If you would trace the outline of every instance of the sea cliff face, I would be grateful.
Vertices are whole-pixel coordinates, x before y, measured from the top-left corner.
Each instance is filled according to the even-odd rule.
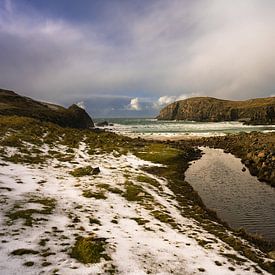
[[[12,91],[8,90],[0,89],[0,115],[6,115],[11,116],[13,115],[29,117],[41,120],[42,121],[51,122],[59,125],[63,127],[67,127],[83,129],[94,127],[94,124],[91,118],[84,109],[81,108],[74,104],[67,109],[61,106],[42,102],[36,101],[30,98],[21,96]]]
[[[253,124],[270,124],[275,123],[275,97],[252,99],[244,101],[232,101],[206,97],[195,97],[172,103],[161,110],[157,119],[162,120],[181,120],[213,122],[226,121],[242,121]]]

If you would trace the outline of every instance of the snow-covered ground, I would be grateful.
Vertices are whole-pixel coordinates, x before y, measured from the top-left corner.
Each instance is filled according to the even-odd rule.
[[[85,143],[83,141],[75,152],[75,160],[70,162],[62,162],[55,159],[50,159],[44,164],[16,164],[9,162],[0,161],[0,274],[112,274],[112,272],[120,274],[244,274],[256,274],[255,267],[265,273],[256,264],[235,251],[212,234],[206,231],[194,220],[185,218],[182,214],[173,193],[168,189],[166,179],[155,177],[145,172],[141,167],[156,165],[142,160],[131,154],[119,156],[117,153],[88,155]],[[106,245],[105,249],[109,259],[101,258],[100,263],[90,264],[83,264],[70,256],[71,249],[74,245],[77,236],[86,237],[104,238]],[[87,166],[100,167],[100,174],[80,177],[74,177],[70,173],[74,168]],[[32,209],[32,226],[25,224],[26,220],[15,216],[16,211]],[[129,200],[125,194],[128,185],[140,187],[141,192],[137,196],[137,200]],[[29,249],[36,254],[14,255],[10,253],[19,249]],[[140,180],[141,176],[155,179],[158,184],[154,185]],[[48,214],[42,211],[48,207],[43,201],[54,202]],[[6,153],[14,154],[16,150],[6,147]],[[66,147],[58,147],[53,150],[64,152]],[[202,240],[207,244],[203,246],[199,245],[198,240]],[[44,146],[41,150],[47,153],[48,147]],[[90,196],[83,196],[84,192],[89,192]]]

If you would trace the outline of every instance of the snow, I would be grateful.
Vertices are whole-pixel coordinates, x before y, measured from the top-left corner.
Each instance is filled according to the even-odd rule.
[[[39,165],[29,165],[6,162],[7,166],[0,166],[0,241],[0,274],[106,274],[108,269],[113,265],[119,274],[193,274],[256,274],[254,267],[255,263],[247,259],[224,243],[215,236],[201,228],[197,222],[182,215],[172,192],[167,186],[165,179],[155,177],[143,171],[141,167],[156,165],[147,161],[142,160],[131,154],[118,156],[113,153],[89,156],[86,145],[83,141],[76,152],[74,163],[54,161],[49,161],[41,170]],[[106,238],[107,243],[106,252],[111,258],[110,262],[101,258],[100,264],[83,264],[70,257],[69,253],[77,235]],[[129,179],[136,185],[140,185],[150,195],[155,210],[163,211],[175,221],[178,226],[174,227],[155,218],[149,210],[139,201],[129,201],[121,194],[108,191],[101,188],[100,184],[106,184],[125,192],[124,182]],[[52,198],[56,200],[56,205],[52,214],[43,214],[35,213],[34,218],[44,218],[34,222],[32,227],[26,226],[21,218],[11,222],[7,215],[13,208],[15,204],[20,204],[25,209],[44,209],[42,204],[27,202],[31,196],[37,196],[43,198]],[[99,167],[101,172],[97,175],[92,175],[76,178],[69,174],[72,169],[89,165]],[[161,184],[163,192],[147,183],[137,182],[136,177],[141,174],[155,178]],[[10,252],[20,248],[26,248],[40,251],[35,255],[31,254],[20,256],[12,256]],[[84,189],[94,192],[105,192],[106,199],[87,198],[82,195]],[[221,254],[222,252],[233,254],[245,260],[242,265],[237,265]],[[208,248],[198,245],[196,238],[212,241]],[[55,150],[62,152],[67,148],[63,146],[56,146]],[[100,224],[90,223],[89,218],[99,219]],[[29,261],[33,261],[35,265],[27,267],[23,264]],[[48,239],[45,246],[38,245],[42,239]],[[146,224],[138,224],[137,219],[147,220]],[[47,145],[40,150],[48,151]],[[218,261],[223,265],[219,266],[214,261]],[[43,266],[45,262],[51,263],[47,266]],[[7,148],[10,154],[15,153]],[[54,168],[58,163],[60,168]],[[234,272],[228,269],[234,267]],[[11,188],[9,191],[3,187]],[[45,256],[45,252],[51,252]],[[77,221],[73,222],[76,217]]]

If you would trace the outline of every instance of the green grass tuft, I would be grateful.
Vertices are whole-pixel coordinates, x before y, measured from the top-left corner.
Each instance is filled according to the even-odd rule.
[[[99,263],[101,258],[105,258],[107,261],[110,258],[106,255],[105,251],[105,247],[106,243],[105,239],[89,237],[80,237],[76,242],[73,248],[72,249],[70,256],[85,264],[92,263]]]
[[[81,167],[77,168],[70,172],[71,175],[75,177],[81,177],[89,175],[95,175],[99,173],[100,171],[98,167],[96,168],[94,168],[90,166],[85,166],[87,167]]]

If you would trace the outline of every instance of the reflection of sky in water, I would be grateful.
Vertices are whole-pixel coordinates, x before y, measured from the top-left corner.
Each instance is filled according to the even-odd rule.
[[[189,182],[198,193],[207,207],[216,211],[219,217],[235,228],[243,227],[253,233],[259,233],[269,239],[275,241],[275,189],[268,185],[258,181],[256,177],[251,176],[248,170],[242,172],[243,165],[240,160],[229,154],[225,154],[222,150],[205,148],[202,158],[194,162],[187,170],[185,174],[186,181]]]

